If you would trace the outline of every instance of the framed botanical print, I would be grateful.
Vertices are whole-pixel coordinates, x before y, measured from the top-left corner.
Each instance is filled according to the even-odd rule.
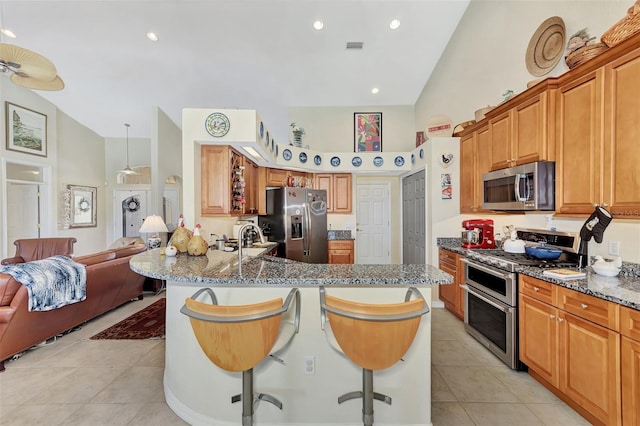
[[[96,202],[97,188],[84,186],[68,185],[68,188],[70,192],[70,221],[69,228],[92,227],[97,227],[97,219]]]
[[[354,152],[382,152],[382,112],[368,113],[356,112],[354,115]]]
[[[47,116],[38,112],[7,102],[6,103],[6,130],[7,134],[6,143],[6,148],[9,150],[47,157]]]

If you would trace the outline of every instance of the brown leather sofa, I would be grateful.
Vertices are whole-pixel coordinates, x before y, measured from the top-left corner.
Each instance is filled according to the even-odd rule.
[[[75,257],[74,261],[86,265],[87,279],[86,300],[49,311],[28,311],[28,294],[26,288],[7,274],[0,274],[0,371],[4,371],[4,361],[16,354],[104,313],[134,298],[142,299],[145,277],[132,271],[129,266],[129,261],[132,256],[146,250],[146,244],[136,244],[121,248]],[[18,263],[25,261],[38,260],[38,256],[46,257],[58,254],[70,255],[75,239],[71,242],[56,238],[47,238],[34,240],[20,240],[15,257],[3,260],[1,264]]]

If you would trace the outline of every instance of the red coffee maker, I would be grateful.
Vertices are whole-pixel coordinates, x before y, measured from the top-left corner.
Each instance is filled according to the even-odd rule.
[[[492,219],[470,219],[462,222],[462,248],[479,249],[486,249],[495,248],[494,233],[494,224]]]

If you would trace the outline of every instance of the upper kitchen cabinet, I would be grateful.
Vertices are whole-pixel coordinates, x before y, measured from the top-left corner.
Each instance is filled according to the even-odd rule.
[[[640,219],[640,151],[638,143],[640,139],[640,53],[639,47],[608,62],[601,67],[580,77],[560,85],[557,103],[558,131],[557,140],[556,186],[556,213],[568,215],[590,214],[596,204],[608,209],[615,218]]]
[[[245,186],[245,201],[244,214],[251,215],[266,214],[266,168],[261,167],[249,160],[245,156],[244,163],[245,166],[244,173],[246,185]]]
[[[337,173],[333,174],[315,174],[315,188],[319,189],[323,189],[327,191],[327,213],[338,213],[343,214],[352,212],[352,175],[347,173]]]
[[[553,135],[549,135],[549,129],[553,127],[552,114],[550,114],[550,98],[555,93],[548,88],[548,83],[542,83],[539,88],[531,89],[515,98],[504,107],[500,106],[489,113],[489,132],[491,161],[490,166],[491,170],[496,170],[537,161],[553,159]]]
[[[201,145],[201,215],[227,215],[231,213],[232,177],[232,161],[233,163],[240,155],[228,146],[218,145]]]
[[[490,156],[487,154],[491,148],[488,126],[484,125],[461,137],[460,144],[460,213],[475,213],[483,210],[482,208],[483,190],[482,175],[490,171]]]
[[[286,186],[286,182],[288,175],[289,171],[288,170],[273,168],[266,168],[266,186],[273,187],[281,187]]]

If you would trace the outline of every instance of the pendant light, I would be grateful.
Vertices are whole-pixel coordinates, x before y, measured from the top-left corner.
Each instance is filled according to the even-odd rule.
[[[130,125],[131,124],[125,123],[126,131],[126,141],[127,147],[126,156],[127,160],[126,163],[126,167],[118,172],[127,175],[140,175],[140,173],[135,171],[130,168],[129,163],[129,139],[128,132]]]

